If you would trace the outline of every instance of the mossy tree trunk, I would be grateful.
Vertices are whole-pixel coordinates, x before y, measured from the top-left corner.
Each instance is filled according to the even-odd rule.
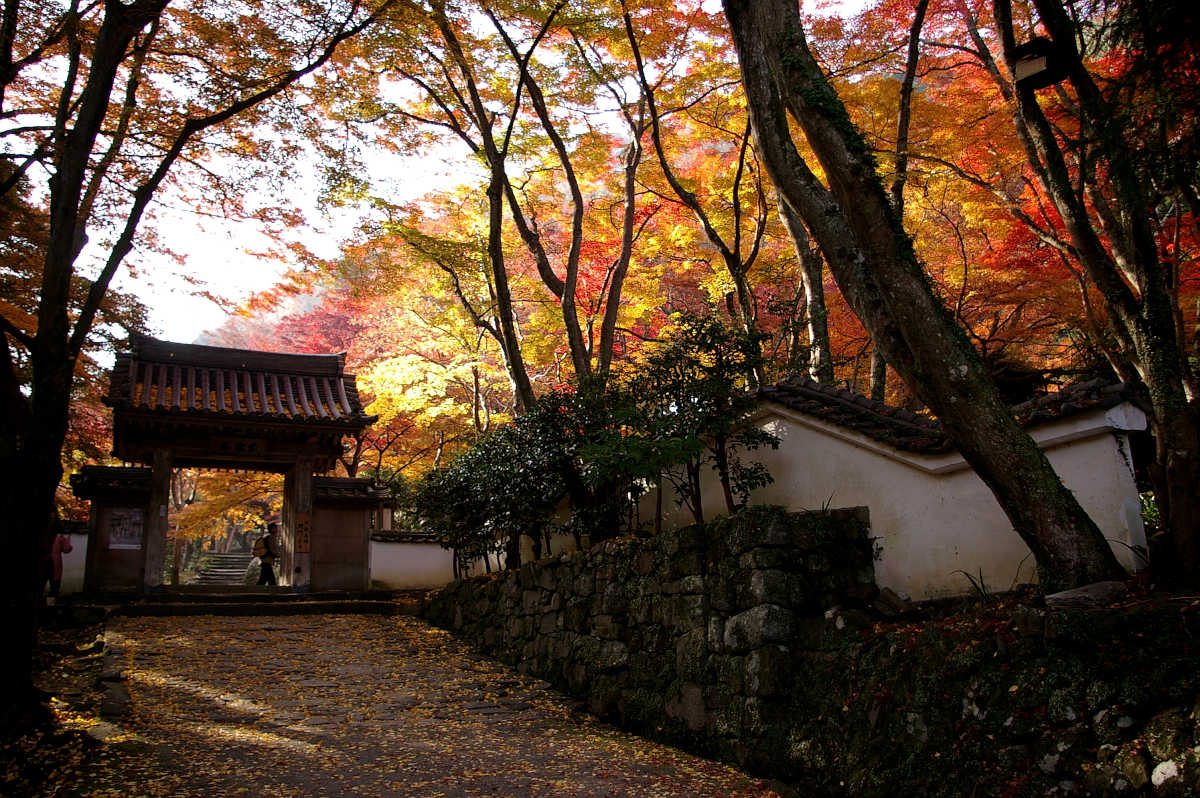
[[[788,0],[726,0],[725,6],[738,54],[759,152],[782,197],[807,223],[845,297],[872,335],[878,348],[909,389],[934,411],[958,449],[992,491],[1014,527],[1036,556],[1045,589],[1058,589],[1124,575],[1101,532],[1062,483],[1039,448],[1016,422],[974,348],[934,293],[876,173],[872,155],[808,49],[796,5]],[[826,189],[798,153],[788,126],[788,111],[800,125],[830,184]]]

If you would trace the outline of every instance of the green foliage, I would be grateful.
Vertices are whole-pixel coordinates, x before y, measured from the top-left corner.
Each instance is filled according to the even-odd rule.
[[[761,463],[745,463],[736,453],[766,446],[777,448],[778,438],[743,421],[758,401],[747,390],[747,377],[762,365],[761,344],[763,335],[740,332],[712,316],[677,314],[668,338],[647,354],[628,380],[630,394],[639,398],[644,433],[658,455],[652,463],[675,490],[679,502],[688,506],[698,522],[703,520],[700,474],[706,464],[716,472],[726,495],[726,509],[730,512],[747,504],[752,490],[770,484],[772,478]]]
[[[424,528],[436,534],[444,546],[455,549],[463,566],[488,554],[507,551],[509,568],[518,565],[520,537],[529,536],[536,557],[551,533],[560,532],[593,542],[617,535],[647,486],[666,478],[690,507],[699,508],[701,470],[707,463],[718,473],[733,510],[748,503],[750,492],[772,480],[762,464],[743,462],[736,453],[778,443],[774,437],[742,422],[756,400],[744,390],[745,378],[760,361],[755,339],[731,329],[711,317],[678,317],[673,333],[624,378],[603,382],[584,380],[577,390],[556,390],[540,398],[536,405],[509,425],[486,434],[447,465],[428,472],[405,501]]]
[[[958,569],[952,573],[962,574],[967,579],[971,586],[972,590],[982,605],[991,603],[995,600],[995,596],[993,592],[986,582],[981,568],[976,577],[962,569]]]
[[[412,505],[424,524],[466,562],[503,549],[509,552],[509,568],[519,563],[517,542],[523,534],[532,539],[535,556],[541,553],[543,540],[554,531],[571,531],[579,540],[586,534],[594,540],[613,535],[631,495],[632,476],[619,467],[619,442],[631,409],[618,392],[606,392],[597,385],[587,384],[578,391],[555,391],[541,398],[528,413],[485,435],[446,466],[428,472],[414,490]]]

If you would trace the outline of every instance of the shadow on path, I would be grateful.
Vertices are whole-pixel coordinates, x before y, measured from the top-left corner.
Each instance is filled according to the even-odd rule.
[[[480,658],[447,633],[407,616],[322,615],[273,617],[111,618],[107,636],[119,651],[130,700],[115,755],[89,777],[85,794],[132,796],[349,796],[772,796],[770,789],[736,770],[623,733],[574,710],[560,694],[501,665]]]

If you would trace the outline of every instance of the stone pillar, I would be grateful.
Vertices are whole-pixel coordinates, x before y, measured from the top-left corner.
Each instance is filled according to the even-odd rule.
[[[307,588],[311,583],[311,546],[313,503],[313,458],[299,458],[285,476],[283,515],[284,541],[280,571],[280,584],[287,585],[297,588]]]
[[[153,456],[149,509],[143,544],[143,583],[145,591],[162,587],[162,575],[164,564],[166,535],[168,526],[168,511],[170,484],[173,461],[173,453],[168,449],[156,449]]]

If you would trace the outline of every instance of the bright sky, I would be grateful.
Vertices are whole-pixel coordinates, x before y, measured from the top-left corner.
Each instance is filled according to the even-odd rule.
[[[169,341],[192,342],[203,332],[221,326],[230,310],[195,292],[203,289],[230,302],[231,306],[272,285],[286,272],[289,263],[254,255],[270,245],[254,223],[199,218],[187,211],[161,211],[158,233],[170,248],[185,258],[183,267],[163,256],[151,256],[137,278],[122,273],[117,288],[134,291],[148,307],[151,333]],[[354,219],[346,217],[331,224],[317,224],[304,238],[308,246],[322,256],[332,258],[337,256],[340,242],[352,231]],[[201,281],[206,285],[195,286],[186,281],[185,275]],[[314,210],[311,214],[314,221],[321,217]]]
[[[204,282],[200,288],[229,301],[231,307],[253,294],[271,287],[289,268],[286,262],[254,256],[253,251],[267,249],[267,242],[252,223],[226,222],[198,216],[185,210],[160,209],[157,233],[167,246],[185,258],[183,266],[159,255],[148,258],[136,279],[123,270],[114,283],[118,289],[135,292],[149,308],[151,333],[169,341],[192,342],[204,332],[220,326],[227,317],[227,309],[198,294],[183,276],[190,276]],[[315,207],[316,177],[300,174],[296,177],[293,197],[308,217],[312,228],[302,233],[305,245],[323,257],[336,258],[342,242],[350,237],[358,221],[357,213],[350,208],[330,219]],[[403,194],[414,199],[446,179],[447,165],[427,156],[391,160],[389,165],[396,181],[403,179]],[[803,0],[805,12],[856,14],[872,0]],[[717,8],[720,0],[705,0]]]

